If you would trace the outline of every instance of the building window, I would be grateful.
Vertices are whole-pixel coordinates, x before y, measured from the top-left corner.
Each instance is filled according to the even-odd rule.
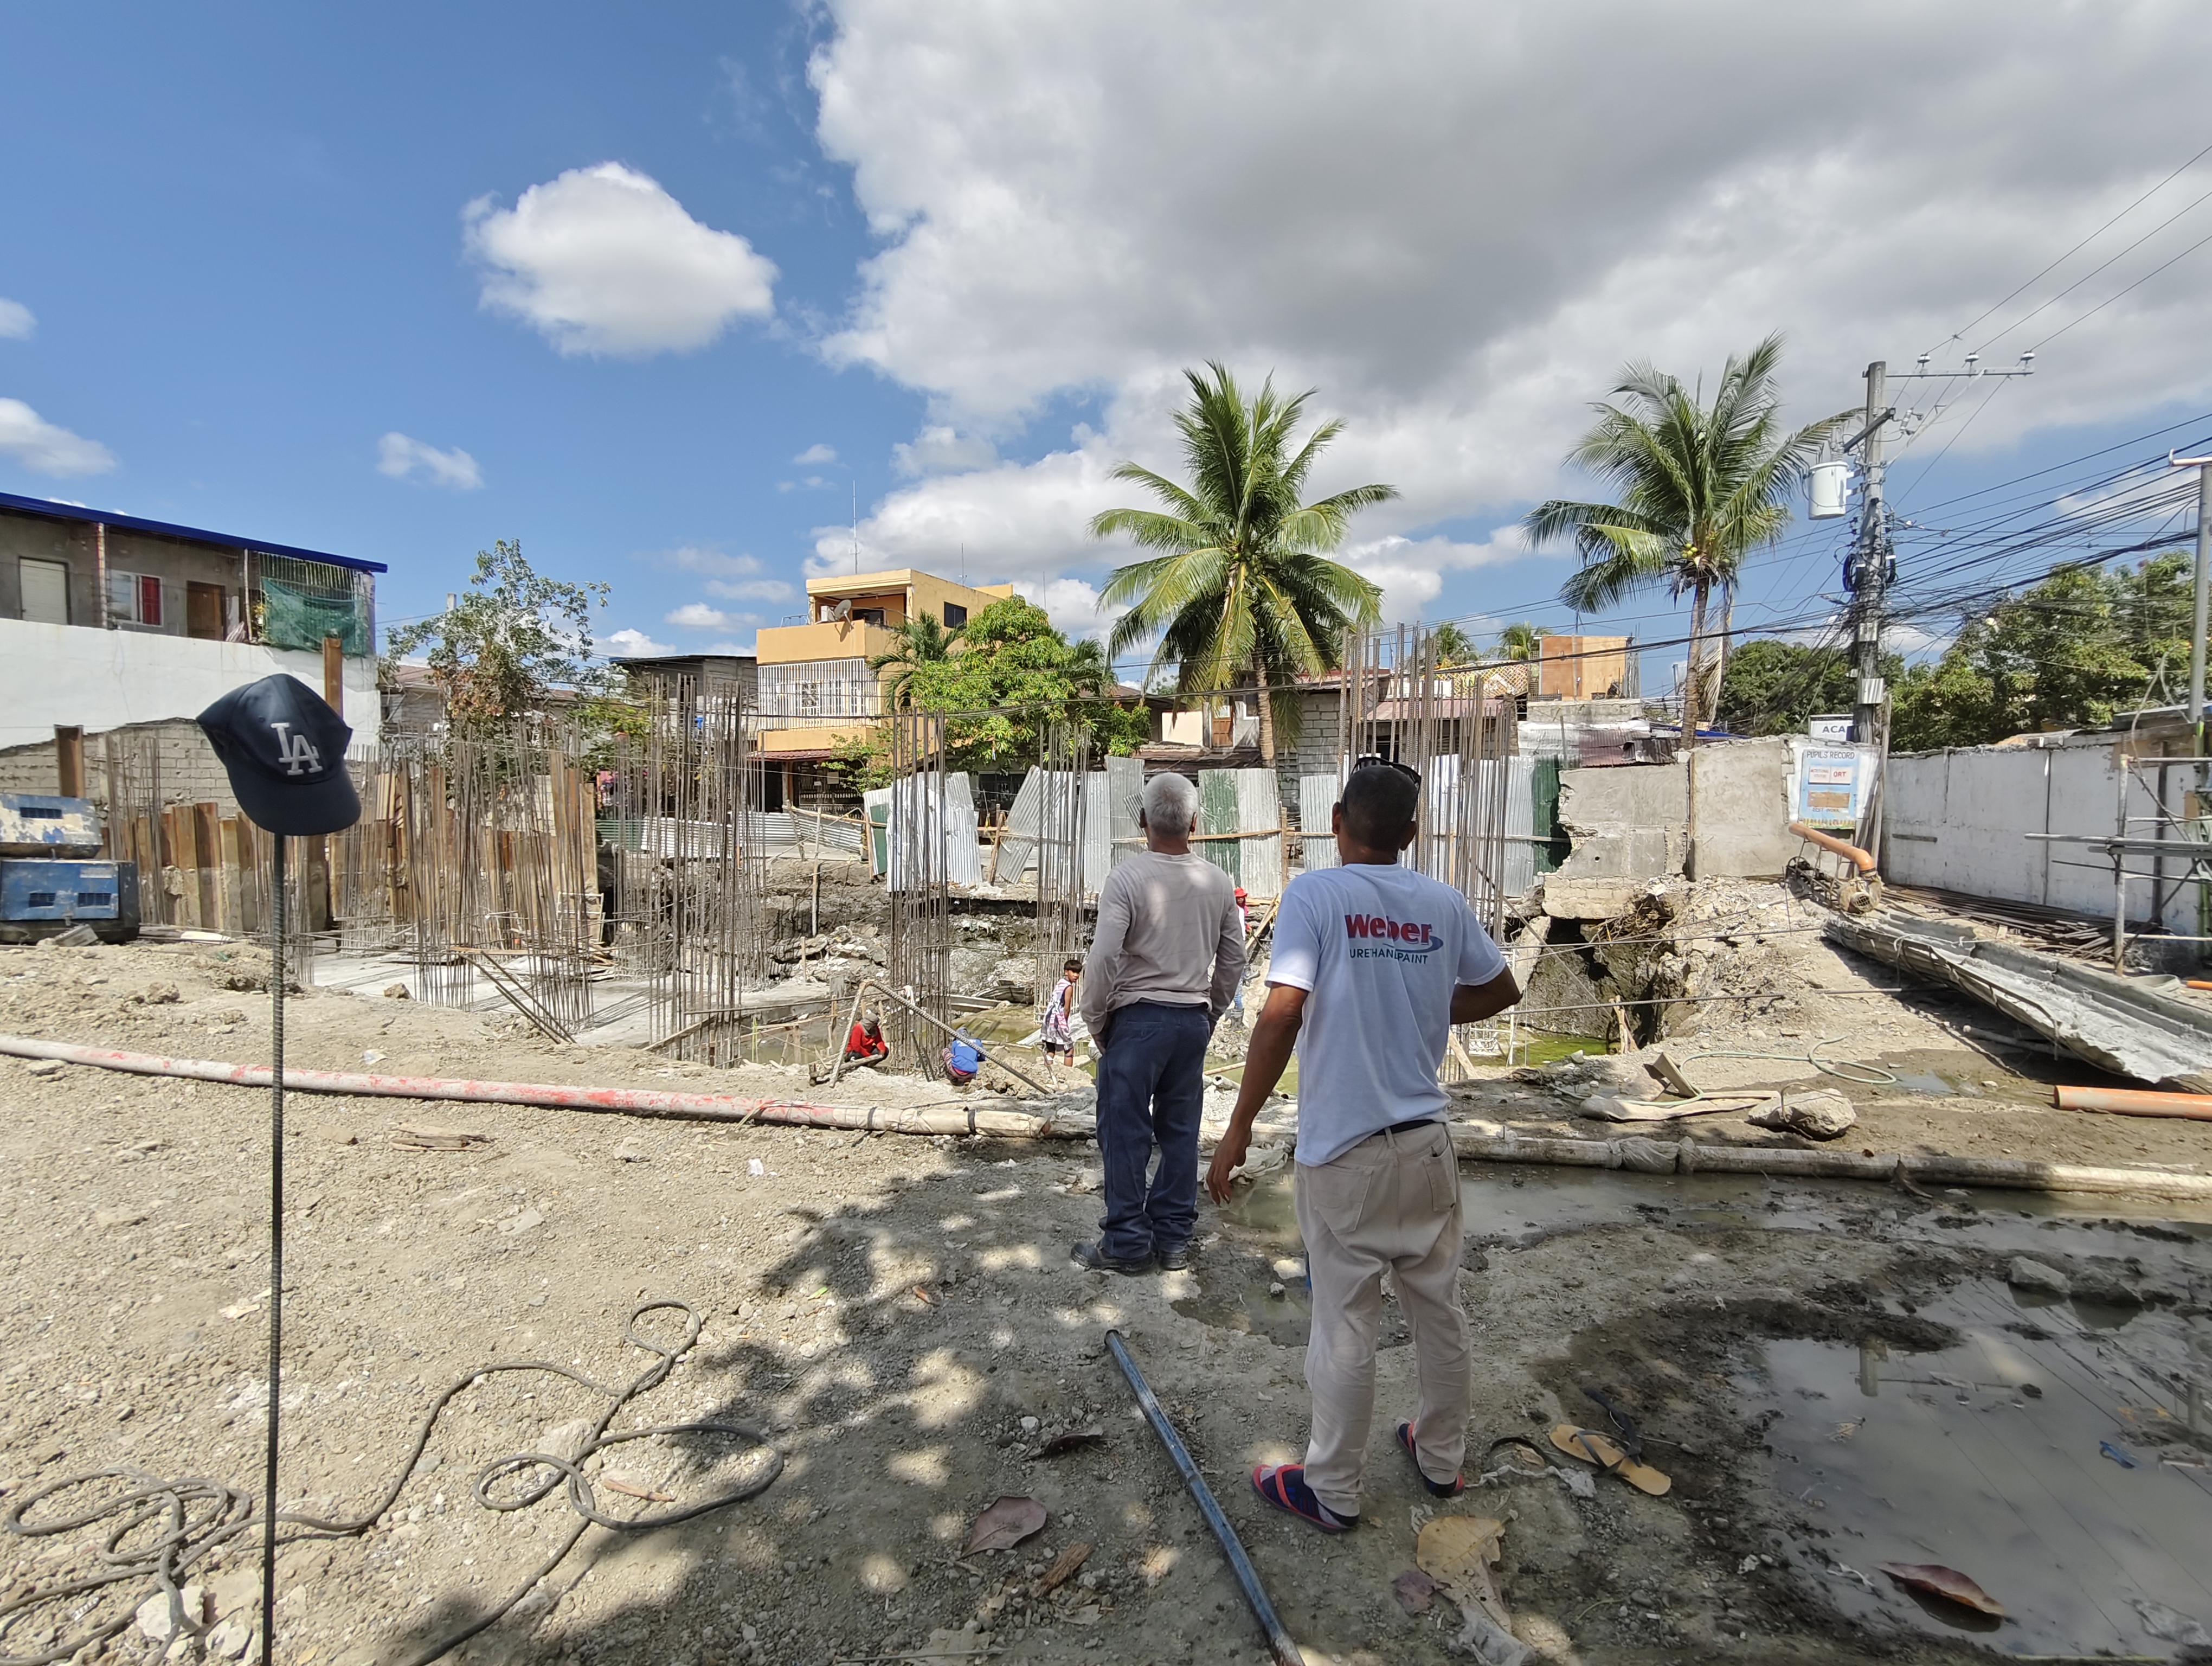
[[[785,727],[877,716],[880,713],[879,681],[863,659],[855,657],[760,666],[757,670],[759,710],[763,718]]]
[[[21,617],[27,622],[58,624],[70,623],[68,570],[67,563],[24,557],[19,559],[19,578]]]
[[[948,603],[943,607],[943,623],[949,629],[964,626],[969,618],[969,610],[963,605]]]
[[[113,622],[158,628],[164,623],[162,583],[157,575],[109,570],[109,612]]]

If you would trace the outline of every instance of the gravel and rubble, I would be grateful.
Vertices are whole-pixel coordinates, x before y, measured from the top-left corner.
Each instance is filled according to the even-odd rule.
[[[1301,1283],[1282,1159],[1227,1211],[1206,1210],[1193,1272],[1122,1280],[1075,1270],[1066,1248],[1096,1229],[1097,1152],[1080,1143],[930,1140],[297,1095],[289,1143],[285,1498],[341,1514],[380,1494],[435,1396],[489,1362],[547,1359],[611,1384],[652,1363],[623,1333],[640,1302],[681,1299],[702,1323],[698,1341],[633,1420],[751,1424],[784,1456],[782,1474],[751,1502],[638,1536],[591,1528],[557,1572],[456,1659],[804,1663],[986,1648],[1011,1661],[1259,1661],[1259,1640],[1195,1512],[1101,1349],[1108,1326],[1127,1335],[1313,1661],[1370,1665],[1462,1658],[1438,1615],[1407,1616],[1390,1592],[1430,1509],[1378,1426],[1366,1525],[1331,1541],[1264,1511],[1241,1477],[1302,1448]],[[1978,1659],[1898,1603],[1874,1620],[1841,1612],[1791,1558],[1827,1527],[1772,1484],[1771,1435],[1746,1395],[1771,1339],[1875,1342],[1901,1355],[1949,1341],[1929,1305],[1962,1287],[2005,1292],[2022,1255],[2066,1280],[2015,1298],[2126,1301],[2160,1325],[2207,1326],[2200,1239],[2146,1205],[2059,1234],[2013,1220],[2009,1200],[1903,1189],[1470,1168],[1466,1293],[1479,1335],[1474,1448],[1589,1417],[1594,1383],[1637,1416],[1675,1486],[1655,1499],[1563,1462],[1524,1479],[1504,1471],[1455,1507],[1507,1520],[1498,1584],[1537,1657],[1553,1661]],[[265,1093],[0,1059],[0,1190],[12,1231],[0,1258],[0,1508],[65,1474],[117,1466],[258,1487],[266,1302]],[[2206,1161],[2203,1128],[2051,1111],[2048,1056],[1971,1047],[1942,999],[1854,994],[1892,983],[1804,933],[1776,937],[1766,988],[1665,1043],[1699,1085],[1833,1088],[1859,1113],[1851,1143],[2189,1167]],[[568,1450],[602,1402],[562,1378],[501,1373],[458,1395],[391,1510],[364,1535],[291,1546],[279,1580],[287,1657],[322,1666],[395,1664],[511,1596],[574,1522],[559,1499],[495,1515],[471,1497],[479,1469],[504,1453]],[[708,1070],[635,1049],[559,1046],[508,1020],[398,1000],[305,990],[288,1007],[288,1051],[301,1066],[921,1104],[968,1101],[947,1083],[866,1073],[817,1088],[802,1064]],[[173,1055],[266,1059],[268,957],[246,944],[0,950],[0,1031]],[[1455,1090],[1455,1115],[1500,1128],[1603,1136],[1575,1112],[1597,1083],[1653,1093],[1644,1049],[1522,1074],[1497,1068]],[[592,1460],[600,1505],[641,1512],[740,1480],[758,1453],[672,1440]],[[0,1604],[64,1578],[94,1547],[85,1534],[0,1541]],[[969,1522],[1001,1494],[1037,1498],[1050,1521],[1016,1551],[959,1558]],[[240,1548],[199,1570],[211,1621],[252,1605],[253,1559]],[[489,1136],[465,1151],[394,1145],[398,1123],[429,1120]],[[1393,1308],[1382,1374],[1385,1409],[1402,1406],[1411,1364]],[[839,921],[816,956],[870,964],[864,921]],[[1879,1061],[1893,1084],[1838,1081],[1808,1058]],[[1710,1118],[1698,1138],[1801,1144],[1796,1136]],[[133,1624],[100,1657],[152,1661],[167,1648]],[[1053,1434],[1097,1426],[1103,1439],[1039,1456]],[[1,1635],[10,1651],[61,1618],[46,1612]],[[1079,1543],[1093,1549],[1052,1590],[1046,1577]]]

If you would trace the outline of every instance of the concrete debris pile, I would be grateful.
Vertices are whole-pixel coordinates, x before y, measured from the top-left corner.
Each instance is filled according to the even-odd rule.
[[[790,977],[804,967],[808,972],[831,975],[864,966],[879,968],[885,964],[886,954],[875,927],[863,925],[779,942],[770,951],[771,978]]]
[[[1761,1015],[1787,1016],[1797,1011],[1805,981],[1794,966],[1795,939],[1806,933],[1808,910],[1781,885],[1759,881],[1592,879],[1560,874],[1546,879],[1540,909],[1511,939],[1526,973],[1523,1022],[1539,1031],[1615,1041],[1625,1032],[1632,1047]]]

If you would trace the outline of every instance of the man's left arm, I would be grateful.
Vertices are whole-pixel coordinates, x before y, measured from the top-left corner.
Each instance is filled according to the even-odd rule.
[[[1521,999],[1521,992],[1502,952],[1469,910],[1465,922],[1449,1015],[1453,1025],[1478,1022],[1508,1009]]]
[[[1240,912],[1231,897],[1223,909],[1218,924],[1209,998],[1209,1019],[1217,1020],[1233,1001],[1245,974],[1247,961],[1244,932]]]
[[[1522,994],[1509,969],[1482,983],[1455,985],[1450,1006],[1450,1023],[1455,1025],[1474,1023],[1492,1017],[1516,1004]]]

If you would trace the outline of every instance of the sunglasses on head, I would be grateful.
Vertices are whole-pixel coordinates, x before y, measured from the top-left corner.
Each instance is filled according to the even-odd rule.
[[[1406,764],[1377,754],[1370,754],[1356,757],[1352,763],[1354,770],[1363,768],[1378,766],[1391,769],[1405,775],[1419,785],[1423,781],[1420,773]]]

